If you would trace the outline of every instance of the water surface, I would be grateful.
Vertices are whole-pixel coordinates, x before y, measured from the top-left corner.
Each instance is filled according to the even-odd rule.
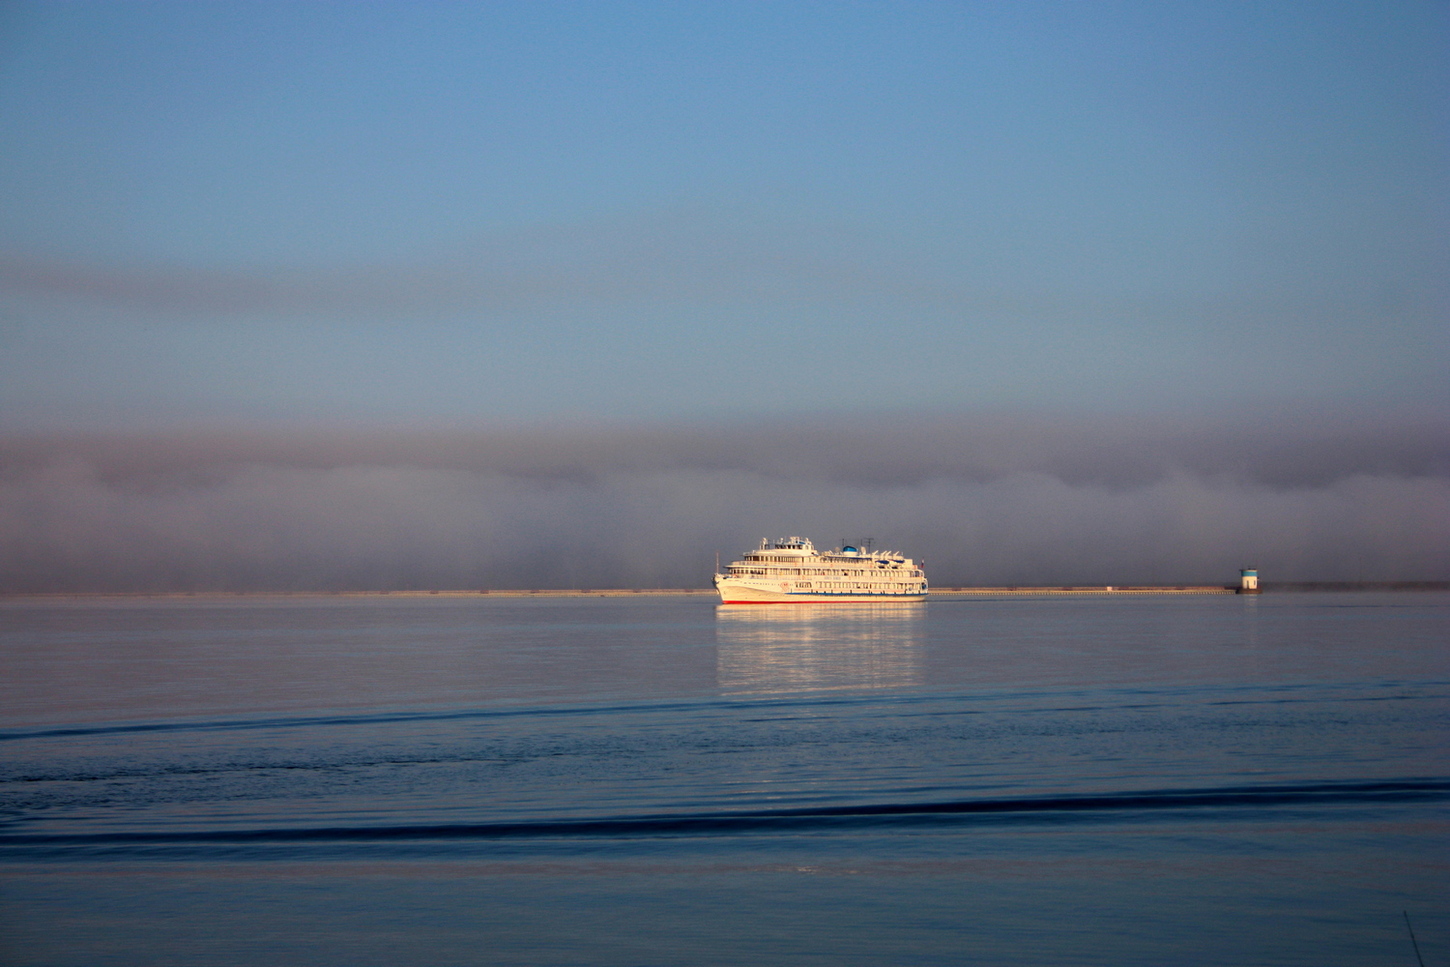
[[[11,600],[0,604],[0,932],[8,963],[25,964],[1232,964],[1415,964],[1403,913],[1408,912],[1428,964],[1450,962],[1447,850],[1450,595],[1361,593],[1207,597],[959,599],[898,606],[721,607],[697,598],[450,599],[326,598]]]

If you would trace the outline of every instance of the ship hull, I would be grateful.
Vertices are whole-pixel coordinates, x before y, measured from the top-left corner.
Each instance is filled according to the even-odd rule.
[[[852,591],[830,592],[808,591],[784,591],[729,581],[723,581],[716,584],[723,604],[791,604],[814,603],[887,603],[920,602],[926,600],[926,593],[893,592],[889,591],[868,593]]]

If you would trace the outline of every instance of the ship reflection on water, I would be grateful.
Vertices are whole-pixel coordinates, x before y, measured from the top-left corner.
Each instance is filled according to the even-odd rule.
[[[920,603],[870,604],[719,605],[716,609],[717,683],[723,694],[766,694],[818,690],[886,689],[915,686],[921,682],[925,605]]]

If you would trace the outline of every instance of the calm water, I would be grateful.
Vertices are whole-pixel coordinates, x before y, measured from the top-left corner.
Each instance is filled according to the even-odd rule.
[[[945,600],[894,607],[721,608],[703,598],[145,600],[0,603],[0,959],[13,965],[881,964],[1416,964],[1406,911],[1427,965],[1450,964],[1450,594],[1402,594]]]

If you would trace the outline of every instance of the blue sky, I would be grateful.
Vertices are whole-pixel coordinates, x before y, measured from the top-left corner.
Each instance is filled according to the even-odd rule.
[[[742,3],[236,4],[19,2],[0,15],[0,426],[11,431],[208,424],[626,422],[1016,409],[1142,413],[1289,407],[1384,411],[1446,407],[1450,9],[1439,3]]]

